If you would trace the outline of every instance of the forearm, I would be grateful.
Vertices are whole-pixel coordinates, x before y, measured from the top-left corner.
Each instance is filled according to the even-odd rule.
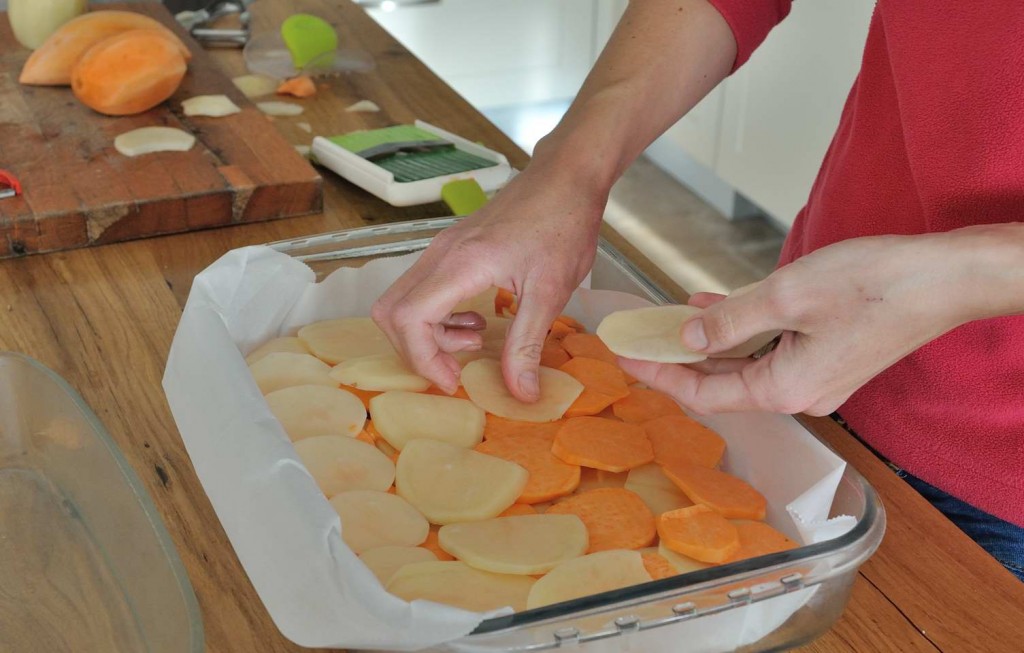
[[[705,0],[641,0],[631,3],[568,112],[555,130],[541,141],[535,152],[533,166],[569,174],[583,191],[605,194],[625,169],[650,143],[688,111],[728,74],[735,58],[736,44],[730,28],[715,8]]]
[[[973,320],[1020,314],[1024,314],[1024,223],[1002,223],[965,228],[928,236],[935,244],[938,253],[934,258],[935,265],[941,265],[949,292],[939,301],[949,301],[953,320],[959,325]]]

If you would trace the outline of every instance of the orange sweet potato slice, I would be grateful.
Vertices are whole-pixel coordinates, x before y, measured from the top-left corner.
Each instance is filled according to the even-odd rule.
[[[454,394],[450,395],[436,386],[432,386],[423,393],[440,396],[447,396],[469,400],[468,394],[462,386],[458,387]]]
[[[512,420],[487,413],[485,417],[484,439],[486,440],[525,436],[545,438],[549,443],[552,442],[565,420],[559,420],[551,422],[528,422]]]
[[[739,534],[740,548],[724,562],[732,562],[797,548],[800,545],[766,523],[760,521],[744,520],[732,520]]]
[[[372,391],[360,389],[352,386],[342,384],[338,387],[351,393],[360,399],[366,409],[369,410],[369,403],[372,398],[383,393],[376,391]]]
[[[613,365],[617,365],[617,358],[595,334],[578,333],[568,335],[562,339],[562,345],[572,358],[581,357],[600,360]]]
[[[717,433],[683,414],[675,414],[660,417],[641,423],[654,450],[654,461],[660,465],[693,464],[711,468],[717,467],[726,449],[726,443]]]
[[[550,441],[543,437],[533,436],[520,436],[492,439],[481,443],[475,447],[477,451],[513,462],[526,469],[529,474],[529,480],[516,502],[527,504],[540,503],[570,494],[576,489],[580,481],[580,466],[563,462],[552,453]]]
[[[545,341],[541,352],[540,365],[557,369],[569,362],[570,358],[569,354],[563,348],[558,340],[549,336]]]
[[[761,493],[741,479],[721,471],[695,465],[677,463],[661,467],[666,475],[694,503],[706,506],[727,519],[763,520],[766,513],[766,499]]]
[[[626,383],[623,372],[616,366],[599,360],[577,356],[558,368],[571,375],[584,385],[584,390],[565,413],[566,417],[574,417],[594,415],[602,411],[616,401],[624,398],[630,394],[630,389]]]
[[[559,501],[546,510],[544,514],[575,514],[583,521],[587,528],[590,539],[588,553],[616,549],[636,549],[648,546],[653,542],[657,532],[654,516],[643,501],[633,492],[620,488],[600,488],[580,493]]]
[[[524,503],[516,503],[497,516],[500,517],[504,517],[528,515],[532,515],[539,514],[537,510],[533,505]]]
[[[548,338],[557,342],[560,344],[566,336],[577,333],[575,329],[569,326],[564,322],[559,320],[555,320],[552,325],[549,331]]]
[[[281,83],[276,89],[276,93],[280,95],[290,95],[299,98],[306,98],[315,95],[317,91],[316,86],[312,79],[306,75],[299,75],[299,76],[288,79]]]
[[[713,563],[723,563],[741,547],[737,527],[716,512],[703,505],[695,505],[661,514],[657,521],[657,533],[667,548],[702,562]]]
[[[646,570],[653,580],[658,580],[674,576],[679,573],[674,566],[663,556],[655,552],[641,552],[643,563]]]
[[[638,424],[667,415],[685,415],[679,405],[667,395],[651,389],[632,387],[628,396],[612,404],[613,413],[620,419],[626,422]]]
[[[498,288],[494,301],[494,307],[495,315],[500,316],[504,316],[507,309],[509,314],[515,315],[516,297],[512,292],[503,288]]]
[[[585,333],[586,329],[584,325],[570,316],[562,314],[555,321],[564,325],[568,328],[578,333]]]
[[[642,428],[636,425],[595,417],[575,417],[567,420],[554,439],[551,450],[558,458],[567,463],[614,472],[623,472],[652,461],[654,456],[653,450]]]
[[[448,561],[455,560],[453,556],[440,547],[438,532],[440,527],[435,525],[431,525],[426,540],[418,545],[434,553],[438,561]]]

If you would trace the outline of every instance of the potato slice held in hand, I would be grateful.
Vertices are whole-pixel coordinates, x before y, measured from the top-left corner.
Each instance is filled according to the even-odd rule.
[[[298,336],[317,357],[330,364],[335,365],[345,360],[377,354],[394,353],[394,349],[383,332],[370,318],[354,317],[320,321],[299,329]]]
[[[366,413],[362,402],[353,394],[335,387],[329,387],[317,385],[300,385],[281,389],[266,395],[266,400],[271,411],[280,422],[291,440],[296,441],[311,437],[323,435],[341,435],[355,438],[360,433],[366,421]]]
[[[416,563],[403,566],[394,573],[386,586],[387,591],[404,600],[411,601],[421,599],[433,601],[472,611],[483,612],[510,606],[517,611],[525,609],[530,591],[536,581],[529,576],[498,574],[477,569],[458,561],[441,561]]]
[[[588,544],[587,528],[577,515],[552,515],[536,514],[498,518],[473,522],[457,523],[444,526],[439,530],[439,542],[443,549],[460,560],[476,568],[497,573],[529,575],[546,573],[561,563],[585,554]]]
[[[458,398],[401,391],[389,391],[370,399],[370,411],[376,431],[399,452],[412,440],[423,438],[442,441],[462,447],[472,447],[481,442],[485,424],[485,412],[469,401]]]
[[[607,550],[573,559],[561,564],[539,580],[533,587],[527,600],[527,608],[531,609],[651,581],[651,577],[644,566],[642,555],[639,551],[625,550]]]
[[[412,371],[397,353],[387,353],[348,359],[335,366],[330,373],[331,377],[343,385],[351,386],[364,390],[382,392],[392,390],[401,390],[413,392],[423,392],[431,386],[431,382]]]
[[[560,419],[568,408],[583,391],[584,386],[570,375],[560,371],[543,367],[539,368],[540,399],[534,403],[519,402],[509,391],[504,381],[499,360],[480,359],[469,363],[464,367],[461,377],[463,386],[473,402],[487,412],[509,419],[533,422],[548,422]]]
[[[330,503],[341,519],[342,540],[358,555],[368,550],[384,546],[419,546],[427,537],[430,528],[427,520],[407,501],[401,497],[390,493],[366,490],[353,490],[338,494],[330,499]]]
[[[283,388],[301,385],[317,385],[337,387],[338,383],[329,377],[330,367],[315,357],[308,354],[281,352],[273,352],[265,355],[250,366],[250,370],[262,394],[266,395]]]
[[[245,359],[247,365],[251,366],[266,356],[271,353],[282,353],[310,354],[309,350],[298,337],[291,337],[280,337],[272,339],[268,341],[248,354]]]
[[[408,443],[399,456],[396,471],[396,486],[398,494],[405,498],[434,524],[445,524],[494,518],[515,502],[522,492],[528,480],[528,472],[517,464],[445,442],[427,439],[417,439]]]
[[[613,353],[626,358],[663,363],[694,363],[707,359],[705,354],[688,350],[683,347],[680,334],[682,325],[688,319],[700,313],[702,309],[685,305],[646,307],[615,312],[605,317],[595,332]]]
[[[382,585],[386,585],[395,572],[407,565],[416,563],[437,561],[437,558],[432,551],[422,547],[396,546],[384,546],[364,551],[359,557],[362,561],[376,576]]]
[[[395,473],[394,463],[374,446],[351,437],[336,435],[326,435],[307,438],[295,443],[296,452],[327,498],[348,490],[373,490],[385,492],[393,485]]]

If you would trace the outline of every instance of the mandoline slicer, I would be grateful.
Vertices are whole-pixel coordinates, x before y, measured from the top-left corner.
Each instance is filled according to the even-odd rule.
[[[422,121],[416,121],[415,125],[399,125],[380,129],[359,131],[332,137],[315,137],[312,146],[312,153],[318,163],[394,206],[406,206],[435,202],[442,200],[442,188],[453,180],[474,179],[485,192],[493,192],[502,187],[512,176],[512,170],[505,156]]]

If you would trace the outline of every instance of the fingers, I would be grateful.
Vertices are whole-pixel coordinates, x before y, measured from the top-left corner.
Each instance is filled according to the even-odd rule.
[[[538,284],[525,285],[520,297],[520,305],[507,334],[503,357],[503,373],[506,384],[512,394],[521,401],[532,402],[540,398],[538,370],[544,340],[551,325],[564,304],[553,290]]]
[[[710,354],[723,352],[743,343],[753,337],[763,333],[785,329],[788,325],[782,324],[763,287],[758,287],[749,292],[719,299],[706,292],[696,295],[690,300],[705,304],[704,312],[684,323],[681,332],[682,343],[689,349]]]
[[[461,312],[457,313],[453,313],[442,322],[442,325],[447,328],[464,329],[468,329],[476,331],[483,330],[486,326],[486,318],[475,312]]]

